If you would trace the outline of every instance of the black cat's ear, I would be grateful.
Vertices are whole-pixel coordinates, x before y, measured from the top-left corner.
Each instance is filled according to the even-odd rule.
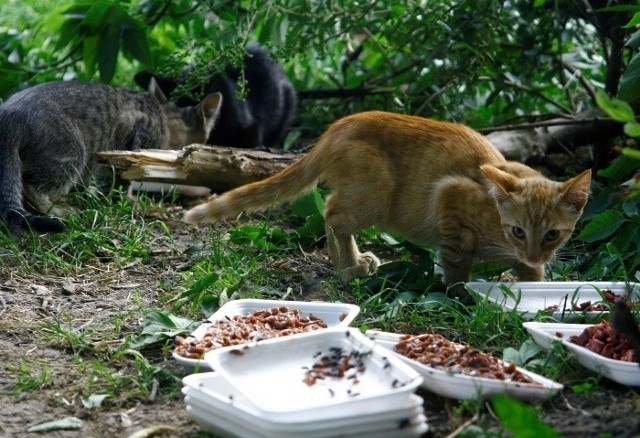
[[[219,116],[221,109],[223,101],[223,97],[221,93],[218,92],[207,95],[199,105],[201,109],[203,118],[205,123],[205,127],[208,133],[212,130],[216,121]]]
[[[151,77],[148,87],[148,91],[150,95],[157,99],[158,102],[163,103],[167,103],[168,101],[167,97],[165,95],[156,81],[155,78]]]
[[[151,72],[146,71],[142,71],[134,75],[134,80],[137,85],[143,89],[148,90],[149,85],[152,79],[154,78]]]

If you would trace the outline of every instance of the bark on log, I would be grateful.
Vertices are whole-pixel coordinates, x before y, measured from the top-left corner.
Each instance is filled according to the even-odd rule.
[[[279,171],[297,159],[300,155],[288,153],[273,153],[265,151],[200,145],[190,145],[181,150],[106,151],[98,153],[99,160],[113,166],[126,180],[157,182],[207,187],[216,192],[222,192],[241,185],[263,179]]]
[[[578,147],[590,144],[596,144],[596,154],[605,155],[607,151],[603,149],[603,143],[622,132],[622,124],[610,119],[598,109],[582,112],[573,119],[553,119],[546,122],[549,126],[530,127],[521,129],[513,128],[509,130],[503,130],[491,132],[487,132],[490,128],[480,131],[510,160],[525,162],[532,158],[541,157],[554,152],[565,152],[574,150]]]

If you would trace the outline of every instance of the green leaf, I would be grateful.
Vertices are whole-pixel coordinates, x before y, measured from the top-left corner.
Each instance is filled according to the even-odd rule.
[[[103,0],[98,0],[87,10],[83,19],[82,23],[92,29],[97,30],[101,28],[107,21],[110,17],[113,8],[113,4],[109,1]]]
[[[314,190],[292,202],[291,207],[292,212],[299,218],[306,218],[313,215],[318,216],[322,216],[324,210],[325,204],[321,194],[319,190],[315,189]]]
[[[132,29],[128,28],[124,30],[122,38],[124,51],[151,69],[152,64],[152,59],[146,32],[141,28],[137,27]]]
[[[640,166],[640,150],[628,148],[623,148],[622,153],[623,155],[631,158],[638,161],[636,164],[637,167]]]
[[[640,24],[640,13],[638,12],[636,12],[629,22],[625,25],[622,27],[627,28],[632,28]]]
[[[639,97],[640,97],[640,53],[636,53],[631,60],[622,76],[617,96],[626,101],[631,101]]]
[[[598,90],[596,97],[596,101],[599,107],[613,119],[622,122],[635,122],[635,115],[631,107],[628,103],[618,99],[609,97],[604,91]]]
[[[295,230],[300,238],[305,239],[314,239],[323,234],[324,230],[324,217],[316,215],[311,215],[306,218],[304,225]]]
[[[627,47],[636,48],[640,46],[640,31],[636,31],[638,32],[633,33],[629,39],[625,44]]]
[[[624,125],[624,133],[629,136],[635,138],[640,137],[640,123],[633,121],[635,122],[629,122]]]
[[[640,158],[636,159],[633,154],[628,153],[623,150],[623,154],[619,156],[606,168],[598,171],[598,176],[608,178],[614,181],[620,181],[625,180],[634,174],[638,169],[640,165]]]
[[[577,239],[587,242],[593,242],[605,239],[615,233],[622,224],[628,220],[623,215],[623,214],[615,210],[607,210],[597,215],[590,221],[586,225],[577,237]]]
[[[107,30],[107,31],[101,34],[98,45],[98,63],[101,81],[108,84],[113,78],[115,71],[118,55],[120,50],[121,38],[121,28],[117,25],[110,25]]]
[[[492,404],[494,411],[502,423],[514,438],[560,438],[560,435],[549,426],[540,420],[533,408],[524,404],[505,395],[497,395],[492,400]]]
[[[85,67],[87,77],[91,78],[95,73],[98,60],[98,36],[92,36],[84,39],[82,48],[83,50],[83,60]]]
[[[216,272],[210,272],[193,284],[187,293],[190,295],[194,294],[198,294],[204,291],[208,287],[216,282],[220,277]]]

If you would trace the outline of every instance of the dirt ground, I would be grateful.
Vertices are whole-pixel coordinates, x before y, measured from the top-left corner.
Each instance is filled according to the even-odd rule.
[[[139,332],[141,319],[127,316],[146,305],[158,306],[159,284],[161,280],[171,283],[177,276],[176,269],[190,262],[185,250],[208,240],[206,232],[175,223],[169,223],[174,241],[160,235],[152,241],[153,256],[133,263],[115,271],[98,261],[86,264],[86,269],[74,278],[56,278],[25,274],[17,270],[0,273],[0,437],[22,437],[35,435],[26,431],[29,426],[74,415],[84,421],[81,429],[45,433],[51,437],[126,437],[141,429],[162,425],[170,426],[170,430],[162,435],[180,438],[206,437],[189,418],[179,393],[170,391],[161,383],[151,400],[113,396],[98,408],[84,408],[79,395],[87,378],[87,369],[71,356],[69,347],[43,336],[39,323],[57,319],[71,323],[74,328],[95,327],[92,339],[97,347],[107,349],[110,342],[117,343],[118,339],[99,339],[106,321],[112,321],[115,315],[122,315],[120,331],[125,334]],[[605,389],[576,394],[569,389],[541,406],[541,417],[564,437],[640,437],[640,390],[607,383]],[[483,409],[479,418],[470,413],[459,414],[460,404],[422,391],[430,430],[426,437],[456,436],[460,430],[473,425],[496,427],[489,409]],[[15,368],[28,367],[36,376],[39,370],[48,369],[49,379],[43,388],[18,392],[14,389],[20,377]],[[317,284],[327,272],[325,259],[318,254],[314,267],[313,256],[304,265],[311,279],[313,271],[323,273],[309,284],[309,292],[318,298]],[[168,352],[155,351],[150,358],[145,350],[145,356],[154,363],[176,372],[181,372]],[[128,373],[133,370],[120,369],[116,363],[112,372]]]

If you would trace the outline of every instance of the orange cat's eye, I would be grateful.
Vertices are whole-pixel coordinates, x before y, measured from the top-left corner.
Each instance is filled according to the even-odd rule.
[[[548,241],[553,241],[557,239],[558,239],[560,234],[558,230],[549,230],[545,235],[545,240]]]
[[[515,237],[518,239],[522,240],[526,237],[526,233],[525,232],[522,228],[515,226],[513,226],[511,230],[514,237]]]

